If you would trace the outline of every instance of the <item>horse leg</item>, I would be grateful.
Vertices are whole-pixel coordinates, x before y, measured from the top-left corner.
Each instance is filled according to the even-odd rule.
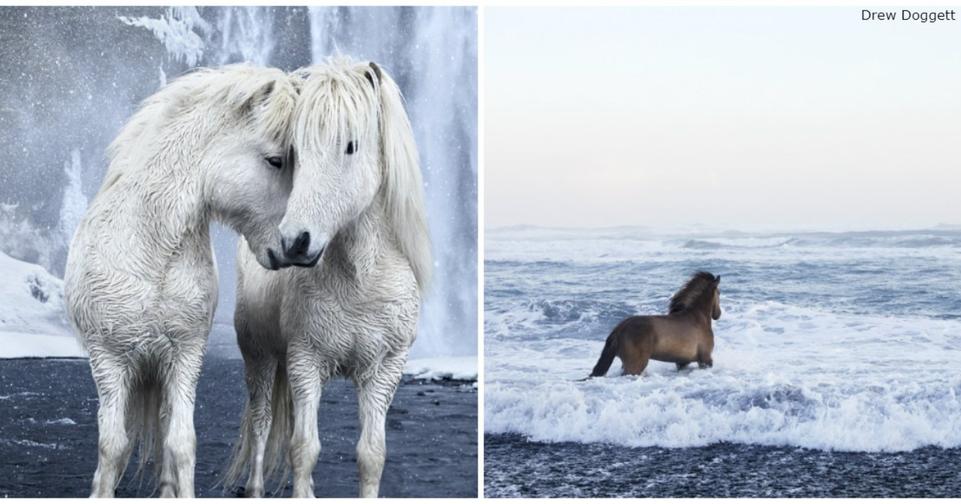
[[[680,371],[690,364],[690,362],[677,362],[676,365],[677,370]]]
[[[623,364],[624,374],[631,375],[640,375],[645,370],[653,350],[649,346],[645,341],[644,343],[631,345],[624,349],[620,356]]]
[[[161,498],[175,498],[177,494],[176,470],[174,458],[167,455],[165,450],[160,454],[161,460],[155,462],[163,464],[162,465],[159,489]],[[170,424],[170,411],[158,411],[161,417],[155,420],[160,422],[159,435],[161,439],[161,444],[167,438]],[[144,446],[144,449],[150,449],[151,447]]]
[[[127,434],[126,416],[131,384],[122,367],[103,369],[104,363],[100,363],[98,359],[92,358],[93,373],[96,383],[100,402],[98,410],[98,465],[93,479],[91,497],[113,497],[117,485],[127,462],[124,455],[129,453],[131,441]]]
[[[358,407],[361,432],[356,448],[359,473],[360,498],[378,498],[380,481],[386,456],[385,427],[386,414],[402,376],[406,355],[406,351],[403,355],[386,357],[377,373],[368,379],[357,383],[358,393]]]
[[[272,391],[277,365],[276,359],[268,356],[249,357],[245,355],[246,378],[249,395],[249,400],[246,414],[248,415],[248,431],[244,434],[249,436],[251,449],[248,465],[250,470],[249,477],[245,486],[245,497],[264,497],[264,462],[267,440],[270,432],[272,420],[271,401]]]
[[[706,352],[702,347],[698,353],[698,367],[701,369],[710,368],[713,366],[713,362],[709,348]]]
[[[649,355],[640,355],[636,360],[634,360],[629,366],[625,366],[625,370],[626,374],[633,375],[641,375],[647,367],[649,360]]]
[[[128,424],[126,432],[128,441],[127,446],[121,457],[124,465],[127,465],[137,444],[135,441],[138,434],[135,426],[129,425],[132,415],[128,414],[127,417]]]
[[[298,351],[290,350],[288,354],[288,374],[293,402],[293,431],[289,453],[293,476],[293,498],[314,498],[312,473],[321,449],[318,431],[317,417],[323,382],[320,366],[315,355],[300,356]]]
[[[176,356],[164,376],[163,399],[168,416],[167,426],[163,435],[163,456],[165,470],[170,463],[176,484],[176,496],[183,498],[194,498],[194,478],[196,447],[196,436],[194,426],[194,410],[197,382],[201,371],[203,351],[202,347],[198,349],[184,349]]]
[[[641,375],[646,368],[649,361],[649,356],[645,354],[636,356],[628,362],[624,362],[624,374],[631,375]]]

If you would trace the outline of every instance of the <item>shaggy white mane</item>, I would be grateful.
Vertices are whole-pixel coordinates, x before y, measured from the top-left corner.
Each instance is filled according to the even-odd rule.
[[[379,103],[377,88],[378,84],[372,84],[367,75],[373,76],[371,67],[365,63],[354,62],[346,58],[333,59],[326,65],[317,65],[297,70],[295,74],[302,79],[299,111],[294,122],[294,144],[314,150],[320,150],[332,143],[339,143],[371,133],[370,128],[379,127],[377,122]]]
[[[101,187],[101,192],[114,183],[124,173],[128,171],[133,153],[142,151],[140,144],[145,132],[158,129],[175,115],[199,109],[206,109],[204,113],[223,116],[232,113],[249,114],[248,124],[264,136],[287,146],[290,135],[290,125],[297,98],[296,80],[278,69],[260,67],[244,64],[236,64],[214,69],[198,68],[179,77],[145,100],[107,149],[110,165]]]
[[[358,62],[346,57],[336,57],[328,60],[326,64],[304,68],[296,72],[303,80],[299,109],[310,113],[298,113],[293,126],[294,144],[318,149],[332,141],[339,142],[360,136],[371,128],[378,128],[380,135],[380,153],[383,172],[383,185],[381,189],[390,224],[400,249],[410,263],[421,291],[429,284],[432,266],[429,235],[423,200],[423,186],[417,150],[412,131],[399,88],[386,72],[376,69],[368,62]]]

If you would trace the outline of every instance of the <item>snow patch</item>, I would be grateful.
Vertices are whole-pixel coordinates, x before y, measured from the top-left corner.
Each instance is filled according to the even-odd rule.
[[[84,355],[65,318],[62,281],[37,265],[17,260],[0,252],[0,267],[4,280],[0,285],[0,358],[35,357],[76,357]]]
[[[59,445],[56,443],[44,443],[26,439],[21,440],[13,439],[0,439],[0,444],[11,446],[20,446],[32,448],[58,449]]]
[[[67,425],[69,426],[76,425],[76,422],[70,418],[62,418],[54,420],[48,420],[44,422],[47,425]]]
[[[17,214],[20,207],[16,204],[6,204],[0,203],[0,252],[14,258],[32,263],[40,264],[49,269],[53,268],[55,254],[64,247],[63,237],[59,234],[59,230],[43,229],[39,228],[27,218]]]
[[[456,357],[436,357],[413,359],[408,361],[404,373],[416,379],[431,380],[452,380],[477,381],[477,358],[473,356],[458,356]]]

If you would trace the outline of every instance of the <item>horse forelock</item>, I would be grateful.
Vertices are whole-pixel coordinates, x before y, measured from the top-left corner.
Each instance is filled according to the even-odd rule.
[[[344,143],[359,138],[369,136],[377,125],[377,105],[376,90],[364,76],[363,71],[364,65],[345,58],[339,58],[322,65],[315,65],[294,72],[302,81],[299,102],[293,126],[293,137],[298,149],[308,151],[321,151],[331,145]]]
[[[373,129],[379,130],[381,144],[378,148],[383,175],[381,190],[384,199],[386,212],[399,247],[409,262],[422,291],[429,283],[432,261],[423,197],[423,186],[415,141],[399,88],[389,75],[380,68],[374,69],[368,62],[357,62],[345,57],[336,57],[323,64],[301,69],[296,73],[304,79],[294,127],[294,142],[298,149],[321,149],[333,143],[366,136]]]
[[[291,122],[297,97],[296,78],[277,69],[238,64],[214,69],[202,68],[194,69],[177,78],[143,101],[141,105],[107,149],[110,166],[102,187],[107,187],[117,179],[126,164],[123,158],[142,147],[140,141],[146,131],[161,127],[169,120],[178,116],[185,110],[201,110],[203,114],[209,115],[212,109],[221,109],[219,116],[226,117],[233,112],[244,112],[249,118],[250,124],[260,134],[285,146],[289,144]]]
[[[220,83],[221,89],[212,89],[211,91],[222,95],[231,109],[247,113],[251,120],[251,124],[257,129],[260,134],[284,146],[290,144],[292,119],[297,101],[298,89],[297,77],[285,73],[278,69],[255,67],[241,64],[227,66],[215,71],[220,74],[215,77]]]
[[[669,313],[673,314],[684,311],[693,306],[704,297],[709,294],[713,294],[712,287],[717,283],[717,277],[710,273],[703,271],[698,271],[670,298]]]

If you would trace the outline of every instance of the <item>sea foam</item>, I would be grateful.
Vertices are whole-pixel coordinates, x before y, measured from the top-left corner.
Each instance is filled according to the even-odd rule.
[[[961,255],[949,235],[922,247],[915,246],[924,236],[870,237],[797,237],[804,245],[784,245],[784,239],[757,239],[708,250],[684,248],[685,240],[658,240],[637,248],[632,259],[597,260],[597,252],[612,257],[625,252],[621,242],[564,242],[564,247],[538,236],[539,243],[491,243],[493,261],[488,261],[485,309],[485,432],[517,433],[535,441],[597,443],[637,446],[687,447],[729,442],[850,451],[904,451],[926,446],[961,447],[961,318],[956,316]],[[622,318],[634,314],[663,312],[668,295],[684,281],[681,273],[722,264],[722,318],[715,323],[714,368],[677,371],[671,363],[652,362],[642,377],[621,376],[617,359],[606,377],[582,381],[596,362],[608,331]],[[544,262],[550,248],[570,255],[565,262]]]

